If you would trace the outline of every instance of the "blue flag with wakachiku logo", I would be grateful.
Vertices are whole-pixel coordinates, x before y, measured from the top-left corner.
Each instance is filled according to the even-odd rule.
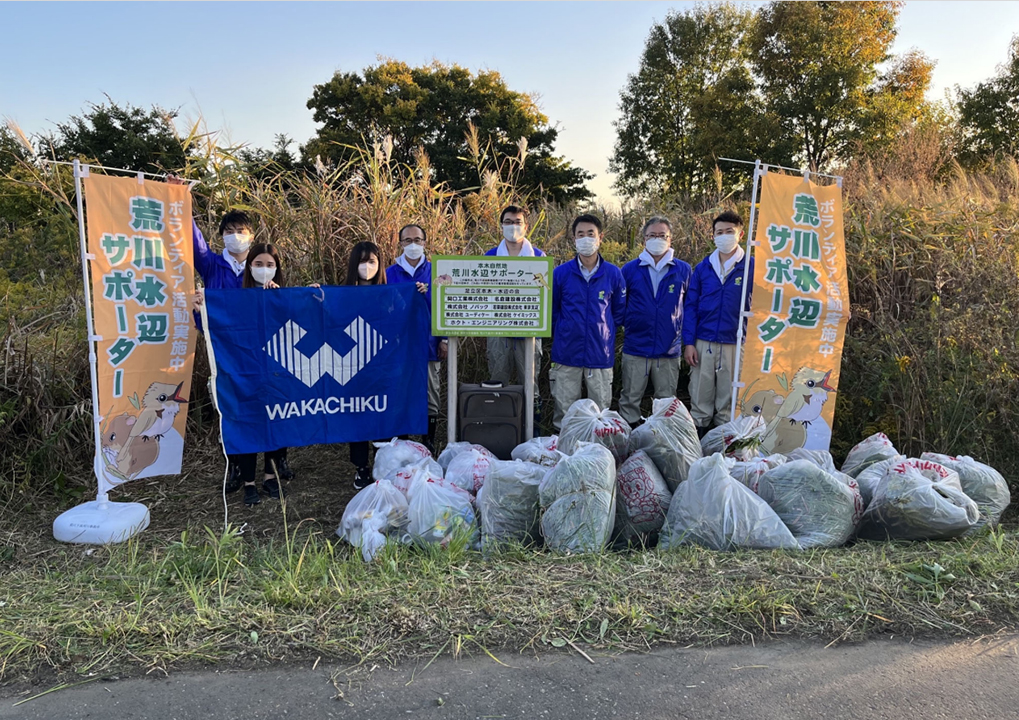
[[[427,430],[427,369],[430,320],[427,300],[411,282],[406,284],[351,287],[205,290],[206,304],[216,398],[222,419],[222,435],[227,454],[252,453],[305,445],[380,440],[406,434],[424,434]]]

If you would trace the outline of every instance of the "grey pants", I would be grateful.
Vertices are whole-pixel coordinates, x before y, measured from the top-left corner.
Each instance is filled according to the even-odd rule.
[[[513,370],[515,370],[518,384],[523,385],[525,380],[526,360],[524,356],[526,338],[504,338],[488,337],[486,345],[489,374],[489,379],[502,382],[507,385],[511,384]],[[534,367],[534,396],[537,404],[540,398],[538,388],[538,377],[541,364],[542,343],[540,338],[535,338],[533,363]]]
[[[731,421],[732,384],[735,367],[735,344],[726,344],[712,343],[697,339],[695,345],[699,358],[699,367],[691,367],[690,378],[691,414],[698,427],[710,427],[713,422],[717,426]]]
[[[428,382],[427,393],[428,415],[430,418],[439,416],[440,412],[440,398],[442,367],[442,361],[429,361],[428,366]]]
[[[586,388],[588,398],[592,400],[603,410],[610,406],[613,375],[613,368],[593,369],[562,365],[553,363],[549,374],[552,395],[554,400],[554,412],[553,423],[556,430],[561,429],[563,417],[571,405],[581,398],[582,383]]]
[[[632,425],[638,422],[641,416],[640,407],[649,379],[653,383],[654,398],[675,397],[677,390],[681,358],[646,358],[623,353],[622,358],[622,388],[619,400],[619,411],[624,420]]]

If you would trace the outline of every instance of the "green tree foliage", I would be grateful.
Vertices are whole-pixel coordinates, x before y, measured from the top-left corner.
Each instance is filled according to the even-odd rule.
[[[592,195],[583,184],[593,176],[553,154],[557,132],[529,95],[510,90],[496,71],[473,72],[463,67],[436,62],[416,68],[389,58],[358,73],[336,73],[328,83],[316,85],[307,106],[314,111],[314,120],[323,125],[303,149],[305,161],[313,163],[316,156],[342,164],[356,155],[352,147],[362,145],[365,139],[392,137],[392,160],[408,165],[416,164],[414,154],[420,146],[428,154],[434,180],[447,183],[455,191],[478,186],[477,159],[486,154],[504,158],[521,156],[520,141],[526,140],[526,160],[516,180],[518,187],[557,202],[586,199]],[[477,144],[467,140],[475,127]]]
[[[702,192],[714,189],[715,162],[719,156],[750,160],[764,156],[775,162],[788,162],[791,149],[775,116],[765,110],[751,73],[751,38],[755,24],[753,12],[729,5],[698,6],[684,13],[670,12],[663,22],[654,24],[647,39],[638,72],[630,76],[621,96],[622,118],[616,122],[617,140],[609,167],[619,175],[615,186],[626,195],[634,196]]]
[[[768,108],[780,116],[797,147],[797,160],[819,171],[847,158],[850,151],[860,143],[887,143],[903,124],[920,116],[933,64],[917,50],[895,60],[888,52],[896,34],[896,23],[902,2],[772,2],[761,10],[753,44],[755,65]],[[893,60],[889,69],[882,74],[879,65]]]
[[[87,159],[104,166],[157,173],[183,168],[186,164],[186,153],[172,123],[178,112],[165,110],[157,106],[147,110],[129,105],[122,107],[111,101],[100,105],[93,104],[80,116],[73,116],[63,123],[58,123],[56,134],[43,140],[44,154],[52,154],[59,160]]]
[[[963,137],[962,160],[971,162],[987,158],[997,154],[1016,156],[1019,152],[1019,36],[1014,36],[1011,42],[1007,62],[999,66],[997,75],[969,90],[960,90],[958,104],[959,122]]]

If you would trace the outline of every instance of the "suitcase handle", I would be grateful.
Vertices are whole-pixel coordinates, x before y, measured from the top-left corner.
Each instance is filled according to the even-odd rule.
[[[504,383],[500,381],[488,380],[480,383],[480,386],[487,389],[490,388],[500,388],[504,387]]]

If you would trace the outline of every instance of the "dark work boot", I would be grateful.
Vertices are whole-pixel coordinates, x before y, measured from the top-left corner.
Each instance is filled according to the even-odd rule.
[[[367,466],[357,468],[353,483],[355,490],[361,490],[369,486],[373,482],[371,469]]]
[[[431,415],[428,419],[427,435],[422,439],[422,443],[425,447],[434,457],[435,455],[435,437],[437,429],[438,418]]]

